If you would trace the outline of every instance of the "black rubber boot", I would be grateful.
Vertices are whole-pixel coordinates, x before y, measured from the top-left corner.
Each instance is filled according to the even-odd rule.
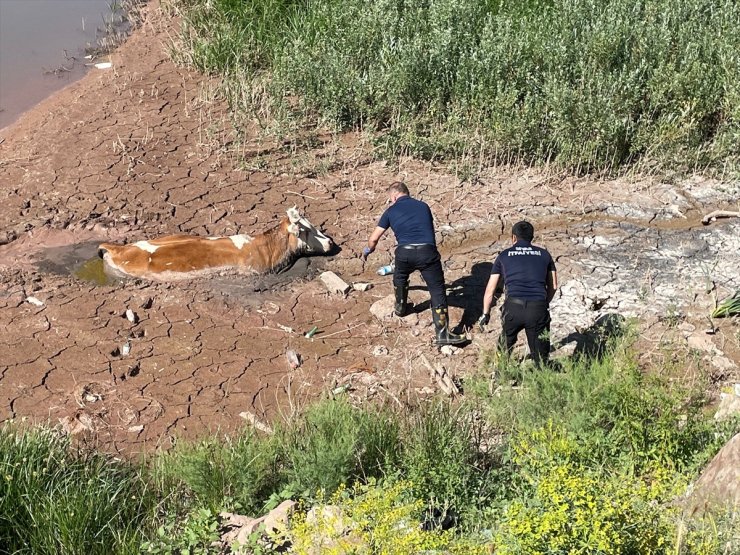
[[[407,314],[408,306],[408,294],[409,288],[408,283],[403,286],[394,286],[395,298],[394,312],[397,316],[402,317]]]
[[[449,330],[448,319],[448,307],[444,307],[432,308],[432,312],[436,336],[436,345],[458,345],[466,342],[467,340],[464,336],[452,333]]]

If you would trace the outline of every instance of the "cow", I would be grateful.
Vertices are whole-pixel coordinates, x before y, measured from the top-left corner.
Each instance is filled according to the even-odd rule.
[[[250,273],[265,273],[278,270],[288,265],[298,256],[304,253],[329,253],[333,248],[332,240],[311,224],[294,206],[286,211],[287,216],[275,227],[253,238],[245,234],[222,237],[206,237],[175,235],[123,245],[105,243],[99,244],[99,255],[103,259],[106,273],[121,277],[133,277],[161,281],[187,279],[229,269]]]

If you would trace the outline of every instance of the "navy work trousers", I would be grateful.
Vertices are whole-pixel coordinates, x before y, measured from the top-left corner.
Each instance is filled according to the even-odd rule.
[[[500,348],[504,349],[510,354],[521,330],[525,330],[530,352],[536,364],[546,364],[549,359],[550,344],[549,335],[551,321],[547,301],[531,301],[507,298],[504,302],[502,308],[502,333],[499,339]]]
[[[417,270],[421,272],[431,297],[431,308],[439,308],[448,306],[446,297],[444,275],[440,255],[435,245],[428,244],[413,247],[397,246],[395,253],[395,269],[393,279],[394,287],[404,287],[408,282],[410,274]]]

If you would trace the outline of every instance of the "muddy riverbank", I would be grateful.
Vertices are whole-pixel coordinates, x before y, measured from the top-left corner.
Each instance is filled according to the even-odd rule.
[[[152,6],[141,27],[111,58],[111,70],[91,73],[37,107],[4,132],[0,153],[0,326],[7,331],[0,338],[0,419],[26,417],[63,423],[111,450],[135,452],[169,444],[172,438],[240,427],[244,410],[266,420],[278,418],[340,381],[353,383],[354,395],[399,403],[430,393],[437,385],[417,362],[422,354],[461,377],[473,373],[497,336],[497,321],[484,333],[473,331],[471,345],[449,357],[432,346],[431,314],[425,309],[402,319],[383,317],[382,304],[392,292],[390,278],[374,274],[377,267],[390,261],[392,241],[388,238],[366,264],[356,256],[384,207],[386,184],[402,178],[435,212],[449,289],[452,320],[469,326],[477,318],[487,274],[513,223],[525,217],[536,225],[537,241],[555,254],[562,286],[553,305],[553,341],[560,345],[575,343],[609,315],[639,318],[644,356],[686,353],[681,366],[685,373],[714,372],[719,382],[739,379],[740,341],[736,323],[715,321],[709,336],[707,316],[715,301],[740,287],[740,220],[722,220],[704,228],[699,222],[705,212],[738,204],[740,184],[697,178],[683,181],[574,179],[532,171],[487,171],[471,182],[432,165],[406,159],[397,167],[375,160],[360,136],[327,137],[309,147],[273,143],[256,133],[236,152],[220,147],[231,136],[224,105],[213,99],[211,81],[172,63],[166,51],[176,24]],[[293,274],[255,281],[232,276],[169,285],[130,281],[102,285],[75,277],[75,270],[93,257],[96,242],[146,239],[175,232],[207,235],[254,234],[268,228],[294,203],[343,248],[335,257],[313,258]],[[332,270],[348,282],[371,282],[373,289],[332,296],[314,276],[322,269]],[[422,310],[428,297],[417,277],[410,294]],[[303,363],[295,370],[285,358],[288,348],[300,354]],[[309,340],[303,335],[315,325],[321,331]]]

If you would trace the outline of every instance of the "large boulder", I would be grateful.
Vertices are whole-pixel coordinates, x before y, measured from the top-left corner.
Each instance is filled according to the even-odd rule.
[[[736,510],[740,505],[740,433],[738,433],[721,449],[704,470],[699,478],[695,483],[690,494],[687,510],[689,515],[700,515],[712,509],[722,510],[727,508]]]

